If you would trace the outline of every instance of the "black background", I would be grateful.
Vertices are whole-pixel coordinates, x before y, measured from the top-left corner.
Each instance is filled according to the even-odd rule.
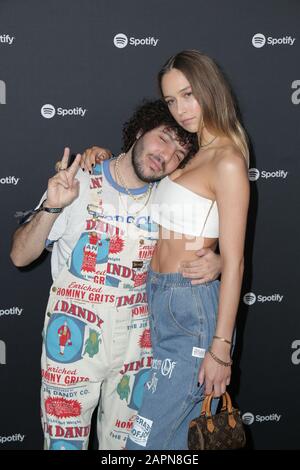
[[[295,0],[209,0],[131,0],[126,2],[119,0],[53,0],[46,2],[35,0],[0,0],[0,35],[15,36],[12,46],[0,41],[0,79],[6,83],[6,104],[0,104],[0,198],[1,202],[0,223],[1,229],[0,312],[16,307],[23,309],[21,316],[4,314],[0,315],[0,449],[38,449],[42,447],[39,408],[41,333],[48,292],[51,283],[49,255],[25,270],[14,268],[9,258],[11,236],[16,227],[14,211],[35,207],[64,148],[68,144],[75,153],[95,144],[110,148],[116,154],[120,151],[122,125],[143,97],[157,97],[156,73],[170,55],[187,48],[198,49],[213,57],[226,73],[238,98],[244,124],[250,136],[252,147],[250,167],[260,170],[261,177],[251,184],[251,203],[246,248],[246,269],[238,321],[238,344],[234,359],[234,372],[231,391],[243,414],[252,413],[255,422],[247,427],[248,447],[256,449],[299,449],[300,388],[299,373],[300,324],[298,308],[299,222],[298,184],[299,170],[299,92],[292,88],[292,83],[300,78],[299,62],[300,42],[300,3]],[[56,108],[87,108],[85,116],[55,116],[49,120],[41,116],[41,106],[51,104]],[[119,32],[138,39],[152,37],[159,40],[157,45],[114,47],[113,38]],[[286,44],[254,48],[251,40],[257,32],[276,39],[290,36],[296,39],[293,46]],[[251,307],[243,303],[243,297],[248,291],[263,296],[282,295],[282,301],[255,302]],[[288,171],[287,177],[262,178],[262,171],[276,172],[280,170]],[[18,434],[25,435],[23,442],[2,439]],[[17,185],[5,183],[10,175],[20,179]],[[281,416],[279,421],[273,420],[276,414]]]

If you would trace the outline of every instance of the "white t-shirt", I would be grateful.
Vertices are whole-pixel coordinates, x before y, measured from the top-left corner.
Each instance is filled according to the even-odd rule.
[[[51,269],[52,277],[54,281],[57,277],[69,258],[81,234],[85,229],[87,211],[85,210],[90,201],[90,175],[80,169],[75,177],[80,183],[79,195],[69,206],[65,207],[54,223],[46,241],[46,247],[50,252],[52,248],[51,265]],[[131,205],[135,203],[127,194],[125,189],[118,185],[114,180],[110,172],[110,160],[103,161],[103,181],[102,192],[103,206],[107,215],[107,220],[113,223],[113,219],[121,220],[124,219],[124,223],[130,224],[133,217],[127,215],[120,203],[120,197],[127,204],[130,210]],[[147,205],[134,219],[135,223],[139,223],[141,225],[149,223],[151,209],[151,202],[156,189],[156,184],[152,189],[152,193]],[[146,190],[148,186],[130,191],[137,195],[142,195]],[[47,192],[45,192],[38,206],[47,198]]]

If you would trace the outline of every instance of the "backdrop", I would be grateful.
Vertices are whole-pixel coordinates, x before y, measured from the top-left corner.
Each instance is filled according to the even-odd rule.
[[[15,211],[34,207],[54,172],[54,165],[67,144],[75,153],[95,144],[108,147],[117,155],[121,145],[121,126],[144,96],[150,98],[157,96],[156,75],[161,66],[170,55],[187,48],[198,49],[213,57],[226,73],[238,99],[244,124],[252,142],[250,178],[252,191],[246,248],[246,270],[238,319],[238,345],[234,358],[234,369],[231,391],[242,412],[248,435],[248,447],[256,449],[299,449],[300,385],[300,318],[298,310],[298,290],[296,280],[299,264],[299,224],[296,220],[299,207],[297,192],[299,187],[300,41],[300,2],[296,0],[184,0],[132,0],[128,1],[70,0],[53,0],[47,3],[36,0],[0,0],[0,133],[1,163],[0,180],[1,202],[0,223],[3,230],[1,238],[0,363],[0,449],[39,449],[42,445],[39,411],[41,332],[48,291],[51,283],[49,255],[26,269],[16,269],[9,260],[11,237],[17,226],[13,216]]]

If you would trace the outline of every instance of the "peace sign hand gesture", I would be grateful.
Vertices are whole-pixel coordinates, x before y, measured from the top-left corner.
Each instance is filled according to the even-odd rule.
[[[75,159],[71,166],[67,168],[70,153],[70,149],[66,147],[60,164],[60,168],[57,174],[48,180],[47,199],[46,206],[54,208],[63,208],[69,205],[78,197],[79,191],[79,181],[75,177],[79,168],[79,164],[81,160],[81,155],[77,154]]]

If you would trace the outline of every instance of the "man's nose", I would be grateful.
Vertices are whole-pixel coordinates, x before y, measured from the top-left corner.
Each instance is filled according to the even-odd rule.
[[[175,144],[172,142],[170,142],[164,146],[162,150],[161,155],[163,158],[164,163],[167,164],[171,159],[174,153],[175,148]]]

